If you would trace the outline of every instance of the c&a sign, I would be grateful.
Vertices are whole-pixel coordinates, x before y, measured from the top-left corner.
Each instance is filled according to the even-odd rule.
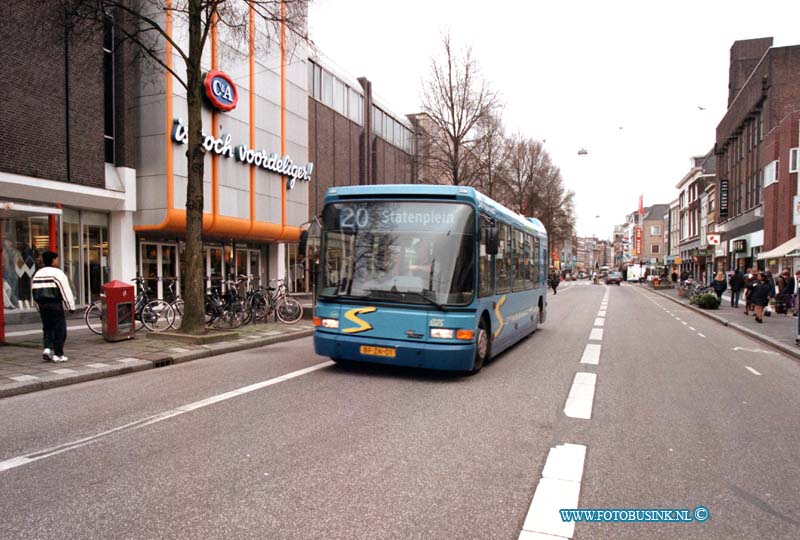
[[[222,111],[226,112],[232,110],[236,107],[238,100],[238,93],[235,85],[230,77],[225,73],[219,70],[212,70],[207,73],[204,78],[204,88],[205,94],[212,106]]]

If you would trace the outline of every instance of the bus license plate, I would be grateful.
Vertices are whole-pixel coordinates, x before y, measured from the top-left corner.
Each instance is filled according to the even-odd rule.
[[[378,356],[383,357],[389,357],[393,358],[396,357],[396,349],[392,348],[378,347],[370,346],[366,346],[362,345],[360,348],[360,353],[366,355]]]

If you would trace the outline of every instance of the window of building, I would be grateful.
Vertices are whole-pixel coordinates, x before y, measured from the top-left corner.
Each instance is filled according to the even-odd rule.
[[[660,254],[660,245],[656,244],[652,244],[654,245],[651,245],[651,254],[655,255]]]
[[[333,106],[333,77],[328,71],[322,70],[322,102],[326,105],[332,108]]]
[[[789,154],[789,173],[796,173],[800,171],[800,148],[791,148]]]
[[[322,100],[322,69],[319,65],[314,65],[314,89],[313,94],[314,98],[318,100]]]
[[[761,204],[762,199],[763,199],[762,195],[763,191],[763,183],[762,178],[763,170],[758,170],[755,176],[756,185],[755,189],[756,205]]]
[[[709,194],[708,199],[708,212],[710,213],[714,211],[715,209],[715,194]]]
[[[346,91],[347,87],[339,80],[333,77],[333,108],[345,117],[347,114],[347,106]]]
[[[358,123],[359,125],[363,125],[363,97],[352,89],[348,88],[348,118],[354,122]]]
[[[660,225],[651,225],[650,230],[650,235],[653,236],[657,236],[661,234],[661,229]]]
[[[758,116],[758,120],[757,139],[759,142],[763,140],[763,134],[764,130],[763,121],[763,111],[759,111]]]
[[[104,28],[103,54],[104,98],[104,161],[113,164],[115,163],[115,89],[114,50],[114,27],[112,17],[108,16],[105,21]]]
[[[765,166],[764,173],[763,186],[767,187],[772,184],[778,182],[779,160],[774,160]]]

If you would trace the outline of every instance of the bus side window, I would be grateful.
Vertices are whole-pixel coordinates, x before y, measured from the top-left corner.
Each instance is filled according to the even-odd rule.
[[[527,291],[533,288],[533,263],[534,259],[532,250],[533,244],[533,237],[528,234],[524,234],[524,286]]]
[[[541,282],[540,271],[541,266],[540,261],[540,241],[538,236],[533,238],[533,251],[532,255],[534,267],[533,270],[533,284],[535,288],[539,287]]]
[[[494,270],[493,257],[486,253],[486,234],[492,226],[488,219],[482,217],[479,237],[478,254],[479,297],[491,296],[494,292]]]
[[[513,271],[511,257],[511,243],[510,226],[498,222],[497,226],[499,237],[498,253],[496,257],[496,293],[499,294],[510,292],[511,276]]]
[[[513,267],[512,274],[513,278],[512,285],[512,290],[516,292],[524,290],[525,286],[526,260],[524,256],[524,233],[518,230],[512,229],[512,263]]]

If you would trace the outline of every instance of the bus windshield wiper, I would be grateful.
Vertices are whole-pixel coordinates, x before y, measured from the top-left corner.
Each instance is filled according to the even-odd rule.
[[[384,297],[395,298],[399,300],[405,300],[408,295],[412,295],[420,298],[440,309],[444,310],[444,307],[426,293],[433,292],[428,290],[418,291],[402,291],[394,290],[370,289],[368,297],[373,298],[382,296]]]

